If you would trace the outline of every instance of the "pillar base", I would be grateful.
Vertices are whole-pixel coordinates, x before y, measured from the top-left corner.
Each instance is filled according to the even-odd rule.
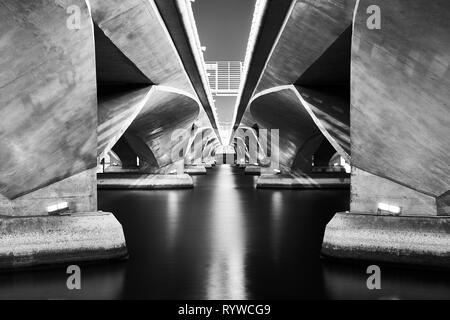
[[[245,167],[244,174],[247,175],[261,175],[261,167],[252,165],[249,165]]]
[[[0,216],[0,269],[11,269],[47,265],[127,258],[127,252],[125,239],[121,225],[111,213],[101,212],[94,212],[60,216],[46,216],[12,217]]]
[[[411,264],[421,266],[450,268],[450,218],[436,217],[396,216],[385,216],[369,214],[337,213],[327,226],[322,247],[322,254],[326,257],[372,261],[377,261],[390,263]]]
[[[264,189],[264,188],[275,189],[346,189],[350,188],[350,178],[346,177],[321,177],[316,175],[311,177],[295,177],[289,174],[280,174],[278,175],[263,175],[258,179],[257,184],[257,188]]]
[[[112,189],[125,190],[129,189],[148,190],[184,189],[193,188],[194,184],[192,179],[188,174],[178,175],[158,175],[154,174],[150,175],[144,175],[140,175],[104,176],[99,176],[97,183],[98,189]]]
[[[186,166],[184,170],[185,174],[192,175],[206,175],[207,173],[205,166],[201,165],[195,165],[193,166]]]

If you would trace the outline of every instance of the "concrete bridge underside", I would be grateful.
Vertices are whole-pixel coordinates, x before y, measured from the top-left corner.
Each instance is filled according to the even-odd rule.
[[[245,83],[238,99],[234,125],[235,137],[239,137],[239,127],[280,130],[279,158],[282,171],[294,174],[308,173],[310,165],[309,160],[325,139],[345,159],[352,164],[350,213],[339,213],[329,224],[324,237],[323,253],[331,257],[376,260],[445,266],[449,266],[449,194],[450,186],[449,145],[446,137],[450,135],[449,81],[450,41],[445,34],[450,28],[447,17],[450,12],[450,5],[444,1],[429,3],[425,1],[367,1],[335,0],[334,1],[258,1],[246,58]],[[368,9],[373,4],[381,9],[381,30],[371,30],[367,27]],[[275,34],[269,25],[280,27]],[[396,212],[383,210],[386,206]]]
[[[97,212],[97,168],[112,150],[124,168],[136,169],[140,173],[165,175],[184,168],[185,159],[194,165],[212,159],[222,144],[190,2],[185,0],[81,0],[65,1],[37,0],[0,0],[0,107],[2,111],[0,134],[0,268],[14,268],[45,264],[127,257],[127,251],[122,227],[111,213]],[[327,257],[386,261],[445,267],[450,266],[450,143],[449,72],[450,50],[450,6],[447,0],[424,1],[386,0],[258,0],[248,46],[243,83],[238,100],[230,145],[235,145],[237,158],[250,158],[251,151],[246,144],[246,138],[259,137],[262,129],[279,129],[279,143],[270,145],[256,161],[264,165],[269,155],[277,154],[282,173],[297,175],[310,174],[312,156],[320,153],[325,159],[340,156],[352,164],[350,212],[336,214],[326,228],[322,252]],[[381,8],[381,30],[369,30],[367,8],[372,5]],[[71,4],[79,9],[78,27],[70,28],[68,9]]]
[[[0,189],[0,268],[12,268],[71,261],[122,258],[128,255],[121,225],[111,213],[97,212],[97,166],[119,141],[126,140],[133,154],[141,160],[140,170],[151,173],[168,173],[187,153],[187,147],[183,147],[178,159],[172,159],[171,152],[176,144],[189,145],[191,136],[182,136],[182,141],[173,139],[172,134],[175,129],[190,131],[192,127],[207,127],[210,141],[218,136],[215,111],[207,83],[198,37],[189,2],[183,1],[151,1],[137,0],[117,1],[103,0],[81,1],[20,1],[0,0],[0,43],[2,50],[0,61],[0,103],[4,115],[1,120]],[[74,28],[70,27],[73,10],[77,24]],[[55,212],[64,211],[63,215],[53,215],[55,207]]]

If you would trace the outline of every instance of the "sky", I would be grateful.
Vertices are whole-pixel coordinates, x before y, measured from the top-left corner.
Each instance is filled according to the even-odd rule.
[[[232,60],[243,61],[244,59],[255,4],[255,0],[196,0],[192,5],[197,25],[202,46],[206,46],[205,60]]]
[[[254,8],[256,0],[196,0],[192,5],[201,43],[206,49],[204,56],[206,61],[244,61]],[[220,123],[232,121],[236,99],[227,97],[216,97],[216,106]]]

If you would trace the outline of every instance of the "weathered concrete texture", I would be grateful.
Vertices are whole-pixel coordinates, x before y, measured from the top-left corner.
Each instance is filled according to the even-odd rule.
[[[263,175],[258,179],[256,187],[262,189],[266,188],[275,189],[346,189],[350,188],[350,177],[343,175],[337,176],[318,174],[313,175],[309,177],[298,177],[287,174],[281,174],[279,175]]]
[[[261,175],[261,167],[252,165],[249,165],[245,167],[244,172],[247,175]]]
[[[449,66],[450,38],[448,33],[450,29],[450,2],[443,0],[430,1],[422,0],[410,2],[397,0],[389,1],[377,1],[361,0],[357,9],[354,27],[352,54],[352,95],[351,114],[352,156],[354,165],[363,170],[395,182],[427,195],[438,197],[450,190],[450,168],[449,164],[450,146],[450,109],[448,103],[450,99],[450,71]],[[381,8],[382,22],[381,30],[370,31],[366,26],[367,17],[366,10],[369,5],[377,5]]]
[[[450,218],[424,217],[407,217],[379,216],[367,214],[360,214],[338,213],[327,226],[325,233],[322,251],[323,255],[334,258],[357,259],[372,261],[380,261],[392,263],[404,263],[420,265],[428,267],[436,266],[448,268],[450,264]]]
[[[129,174],[121,173],[119,174],[99,174],[97,185],[99,189],[139,189],[148,190],[171,189],[180,189],[193,188],[193,180],[188,174],[178,175],[156,175],[152,174],[148,175],[138,174]]]
[[[186,166],[184,171],[186,174],[193,175],[203,175],[207,174],[207,170],[206,170],[205,166],[201,165],[197,165],[195,166]]]
[[[63,202],[68,202],[70,212],[92,212],[97,210],[97,192],[95,187],[96,177],[96,169],[94,168],[75,175],[15,199],[11,200],[0,195],[0,216],[24,216],[47,215],[47,207],[53,205]]]
[[[450,266],[450,219],[436,216],[447,214],[448,200],[445,195],[450,189],[450,168],[449,163],[450,145],[445,137],[450,136],[450,111],[448,107],[450,82],[449,63],[450,38],[448,37],[450,4],[446,1],[377,1],[361,0],[355,14],[352,53],[351,114],[352,158],[353,169],[352,182],[351,213],[336,215],[327,226],[323,246],[323,253],[332,257],[382,261],[446,267]],[[367,8],[371,5],[378,5],[381,10],[381,30],[371,30],[367,28]],[[379,203],[401,207],[401,216],[375,216]]]
[[[64,3],[46,0],[24,1],[2,0],[0,4],[0,46],[2,50],[0,57],[0,103],[2,111],[0,149],[0,193],[11,200],[89,169],[96,167],[97,126],[97,112],[94,39],[92,22],[85,1],[77,0],[70,2],[81,9],[80,30],[69,30],[66,25],[68,17]]]
[[[423,194],[414,190],[391,181],[366,172],[353,167],[352,174],[351,203],[350,208],[351,212],[360,213],[376,213],[378,209],[378,204],[383,203],[401,207],[403,214],[420,216],[427,215],[437,215],[437,202],[435,197]]]
[[[65,263],[123,258],[127,256],[124,234],[120,224],[112,214],[100,212],[101,213],[86,213],[68,216],[44,216],[22,217],[0,217],[0,269],[5,269],[43,265]]]

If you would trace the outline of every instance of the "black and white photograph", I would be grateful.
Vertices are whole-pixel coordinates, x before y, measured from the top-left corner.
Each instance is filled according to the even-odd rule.
[[[251,317],[274,320],[286,306],[295,307],[299,301],[358,300],[450,300],[450,0],[0,0],[0,300],[109,300],[146,301],[162,312],[156,319],[246,319]]]

